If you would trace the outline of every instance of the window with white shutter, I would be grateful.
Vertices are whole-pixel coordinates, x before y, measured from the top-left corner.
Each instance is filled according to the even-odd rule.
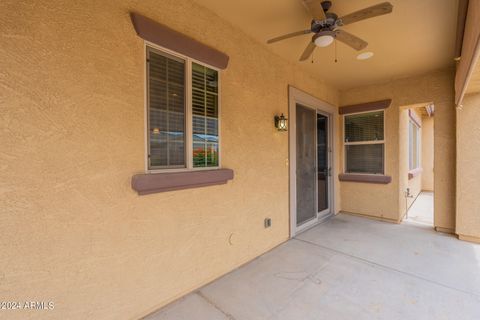
[[[344,133],[345,167],[345,173],[376,174],[384,174],[384,155],[385,151],[384,130],[384,110],[379,111],[367,112],[350,114],[344,116]]]
[[[147,62],[147,122],[148,170],[175,169],[197,169],[205,167],[212,168],[219,166],[219,75],[217,70],[193,61],[187,57],[178,56],[147,46],[146,50]]]

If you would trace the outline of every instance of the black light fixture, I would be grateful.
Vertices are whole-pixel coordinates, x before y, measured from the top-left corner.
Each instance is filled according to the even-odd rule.
[[[287,125],[288,119],[284,116],[283,112],[279,117],[278,115],[274,117],[275,123],[275,127],[276,127],[278,131],[286,131],[288,130]]]

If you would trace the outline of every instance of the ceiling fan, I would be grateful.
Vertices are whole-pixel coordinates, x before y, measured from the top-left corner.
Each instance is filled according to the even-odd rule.
[[[304,5],[312,15],[312,19],[310,29],[303,30],[287,34],[273,38],[267,41],[269,44],[294,37],[311,33],[315,33],[300,58],[300,61],[307,60],[312,54],[316,47],[326,47],[332,43],[334,39],[340,41],[358,51],[367,47],[368,43],[354,35],[339,28],[339,27],[363,20],[386,14],[391,13],[393,9],[393,5],[389,2],[385,2],[372,6],[363,9],[346,15],[339,18],[337,14],[328,11],[333,3],[331,1],[311,0],[302,0]]]

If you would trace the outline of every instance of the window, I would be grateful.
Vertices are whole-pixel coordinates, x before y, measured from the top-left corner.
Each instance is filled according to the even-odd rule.
[[[205,167],[218,166],[218,72],[198,64],[192,63],[192,105],[193,127],[193,167]]]
[[[385,146],[384,137],[384,110],[379,111],[351,114],[344,116],[344,135],[345,157],[345,173],[376,174],[384,174],[384,150]]]
[[[187,169],[219,166],[219,78],[218,71],[194,62],[189,58],[168,54],[147,46],[147,120],[148,169]]]
[[[419,133],[420,129],[414,122],[410,120],[409,123],[409,170],[411,170],[416,169],[420,167],[419,163],[420,155],[420,148],[419,137],[420,137]]]

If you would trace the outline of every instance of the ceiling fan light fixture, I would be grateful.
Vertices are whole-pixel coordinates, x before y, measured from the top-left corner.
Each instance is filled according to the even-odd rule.
[[[332,35],[328,35],[328,34],[326,35],[321,35],[317,37],[316,38],[314,41],[315,45],[319,47],[326,47],[330,45],[333,41],[334,39]]]
[[[367,51],[368,52],[363,52],[357,55],[357,60],[366,60],[371,58],[374,54],[373,52]]]

